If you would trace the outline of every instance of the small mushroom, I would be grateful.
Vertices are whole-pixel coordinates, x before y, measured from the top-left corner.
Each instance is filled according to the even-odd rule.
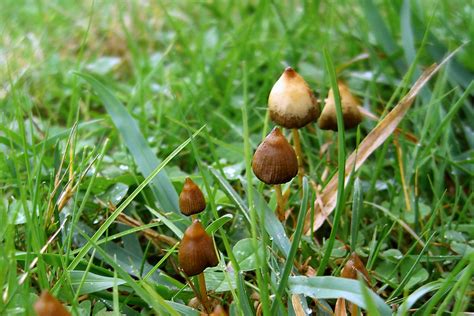
[[[69,316],[71,315],[67,309],[53,296],[47,291],[43,291],[33,306],[35,311],[38,316]]]
[[[291,67],[287,67],[283,73],[274,85],[269,95],[268,103],[270,116],[275,123],[284,127],[292,129],[293,141],[298,163],[298,173],[299,183],[301,186],[303,180],[304,170],[303,153],[301,147],[300,135],[298,130],[308,124],[317,120],[320,114],[320,108],[317,100],[309,86],[303,78]]]
[[[362,120],[362,115],[358,108],[360,104],[359,100],[352,94],[347,86],[339,80],[338,85],[341,102],[344,126],[345,129],[355,128]],[[328,98],[325,99],[325,105],[319,118],[318,125],[321,129],[338,131],[334,93],[332,89],[329,89]]]
[[[298,163],[296,153],[284,136],[279,128],[274,128],[270,134],[262,142],[255,151],[252,162],[252,168],[255,175],[263,182],[270,185],[274,185],[277,198],[277,214],[281,222],[285,219],[284,209],[285,211],[285,205],[281,189],[281,184],[288,182],[296,176],[298,172]]]
[[[351,279],[357,280],[358,277],[358,273],[361,273],[368,284],[370,285],[368,272],[359,256],[353,251],[350,258],[346,263],[344,267],[341,272],[341,277]],[[341,298],[339,298],[336,303],[336,310],[342,311],[342,310],[346,311],[345,300]],[[351,315],[358,315],[358,308],[357,304],[349,303]]]
[[[188,276],[194,276],[200,274],[208,267],[215,267],[218,263],[218,259],[214,247],[213,239],[207,234],[199,219],[195,219],[191,225],[187,228],[185,232],[179,248],[178,257],[179,265]]]
[[[287,67],[283,73],[274,85],[271,90],[268,101],[269,110],[271,119],[276,123],[286,128],[301,128],[318,118],[320,111],[317,100],[309,86],[303,78],[291,67]]]
[[[252,162],[252,168],[255,175],[263,182],[270,185],[275,184],[280,184],[288,182],[296,176],[298,172],[298,165],[295,151],[286,139],[279,128],[274,128],[258,147],[254,154]]]
[[[222,305],[219,304],[215,306],[213,312],[209,315],[212,316],[227,316],[229,315]]]
[[[204,196],[202,192],[198,186],[188,177],[187,177],[184,184],[183,188],[179,196],[179,206],[182,213],[187,216],[193,215],[202,212],[206,208],[206,204]]]

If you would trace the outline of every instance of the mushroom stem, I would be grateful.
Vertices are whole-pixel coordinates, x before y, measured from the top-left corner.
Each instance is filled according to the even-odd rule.
[[[298,165],[298,182],[300,187],[302,186],[302,182],[304,174],[303,158],[300,140],[299,133],[298,129],[294,128],[293,127],[292,131],[294,146],[297,157]]]
[[[284,213],[285,208],[284,201],[280,184],[275,184],[274,187],[276,195],[277,201],[277,213],[278,217],[281,222],[284,221],[285,217],[285,211]]]
[[[207,312],[208,312],[209,304],[208,305],[209,300],[208,299],[206,286],[204,272],[203,272],[198,275],[199,286],[201,298],[201,301],[203,305],[204,310]]]

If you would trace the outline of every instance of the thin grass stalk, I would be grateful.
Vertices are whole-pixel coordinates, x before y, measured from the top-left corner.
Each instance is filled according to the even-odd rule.
[[[290,251],[286,260],[285,264],[278,288],[276,293],[282,298],[287,285],[289,276],[293,267],[296,254],[301,238],[305,221],[306,213],[308,208],[309,192],[308,180],[305,178],[303,178],[302,188],[303,192],[303,199],[300,208],[298,216],[296,229],[293,236],[293,240],[291,246]],[[275,300],[272,305],[271,315],[277,315],[277,304]]]
[[[326,47],[323,51],[324,58],[327,70],[330,78],[331,86],[334,92],[338,130],[338,174],[338,184],[337,199],[332,229],[327,245],[325,253],[318,268],[317,275],[319,276],[323,275],[326,268],[335,243],[335,239],[339,225],[341,216],[344,206],[344,196],[345,164],[345,142],[344,125],[340,95],[338,88],[336,75],[333,63],[328,51]]]
[[[245,64],[243,66],[243,74],[244,100],[242,108],[243,133],[244,147],[244,153],[246,170],[247,190],[247,197],[249,208],[252,240],[252,244],[257,254],[258,244],[258,238],[257,225],[258,219],[253,199],[251,156],[250,139],[248,122],[247,103],[248,99],[247,90],[247,76]],[[263,252],[263,258],[256,254],[257,270],[256,268],[257,283],[260,293],[263,315],[270,315],[270,306],[268,288],[269,281],[267,277],[267,268],[265,250]],[[261,234],[265,234],[264,215],[259,222],[260,226]]]

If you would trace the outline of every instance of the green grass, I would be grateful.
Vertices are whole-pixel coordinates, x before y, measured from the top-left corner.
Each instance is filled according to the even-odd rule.
[[[177,198],[186,176],[191,176],[206,194],[207,209],[199,217],[213,234],[220,257],[220,265],[205,271],[209,294],[233,315],[247,315],[262,311],[266,315],[294,315],[296,309],[321,313],[333,311],[337,297],[356,303],[371,314],[435,314],[473,312],[474,236],[474,148],[473,71],[474,9],[465,1],[395,1],[353,0],[330,5],[325,1],[101,1],[2,1],[0,10],[0,315],[34,314],[32,306],[41,290],[49,290],[76,315],[128,314],[172,314],[199,315],[199,310],[187,305],[195,294],[176,270],[178,246],[148,239],[146,229],[179,240],[190,221],[179,212]],[[302,234],[304,215],[314,216],[314,184],[324,186],[377,123],[366,118],[359,128],[336,134],[318,129],[314,123],[300,131],[307,169],[303,188],[295,180],[289,184],[292,215],[283,226],[274,215],[276,203],[273,189],[259,182],[250,169],[253,151],[274,125],[268,118],[267,99],[270,89],[285,67],[291,64],[307,81],[322,101],[338,78],[344,78],[367,110],[384,117],[408,91],[422,71],[465,43],[458,53],[430,80],[398,127],[403,132],[389,137],[351,178],[347,187],[339,186],[336,210],[312,236]],[[370,272],[370,289],[361,281],[338,278],[352,250],[357,252]],[[122,213],[143,223],[138,227],[130,227],[118,222]]]

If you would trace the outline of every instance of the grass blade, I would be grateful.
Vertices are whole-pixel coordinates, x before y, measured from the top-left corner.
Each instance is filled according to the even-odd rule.
[[[287,257],[283,271],[278,288],[277,294],[279,297],[283,297],[283,292],[285,291],[290,273],[293,267],[295,256],[299,246],[303,229],[306,212],[308,208],[309,189],[308,185],[308,181],[306,177],[304,177],[302,186],[303,192],[303,199],[300,208],[298,216],[296,229],[293,236],[293,239],[289,253]],[[272,309],[271,314],[276,315],[278,305],[276,299],[272,305]]]
[[[85,73],[78,73],[79,76],[89,83],[102,101],[114,124],[122,137],[127,147],[134,158],[138,168],[145,178],[149,176],[160,162],[149,146],[139,128],[138,124],[128,112],[121,102],[111,93],[109,89],[93,76]],[[163,169],[152,181],[152,189],[161,207],[167,211],[173,211],[180,214],[178,204],[178,195],[166,173]]]
[[[351,222],[351,250],[355,252],[357,242],[359,226],[359,220],[362,207],[362,191],[360,179],[357,177],[354,182],[353,195],[352,213]]]
[[[317,299],[332,299],[343,298],[367,310],[367,306],[362,289],[366,285],[356,280],[328,276],[320,277],[293,276],[289,278],[289,282],[290,292],[294,294],[302,294]],[[367,289],[368,294],[377,307],[378,312],[382,315],[391,315],[391,309],[380,297],[371,290]]]
[[[338,148],[338,170],[346,170],[345,138],[341,100],[338,87],[336,75],[333,63],[328,51],[325,49],[323,53],[326,67],[329,74],[332,89],[334,93],[334,97],[335,101],[338,131],[338,140],[337,144]],[[317,270],[317,273],[320,277],[324,273],[334,246],[336,235],[339,227],[341,214],[344,208],[344,186],[345,188],[344,174],[339,172],[337,178],[338,182],[336,196],[336,206],[335,204],[336,211],[334,216],[333,225],[324,255]]]

